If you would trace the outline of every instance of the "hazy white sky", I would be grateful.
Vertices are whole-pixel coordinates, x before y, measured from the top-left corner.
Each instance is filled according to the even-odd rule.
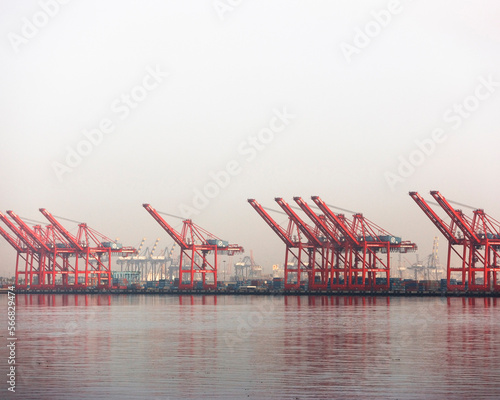
[[[430,253],[436,230],[407,194],[410,189],[426,194],[435,188],[451,199],[480,207],[500,219],[499,188],[497,182],[500,115],[500,4],[496,1],[235,1],[112,1],[0,0],[0,135],[1,212],[11,209],[23,217],[44,220],[38,209],[45,206],[51,213],[86,222],[98,231],[136,247],[144,236],[150,246],[158,236],[163,247],[172,242],[141,206],[147,201],[157,209],[179,215],[191,207],[193,221],[224,239],[245,246],[266,269],[284,259],[284,245],[245,201],[253,197],[264,205],[276,208],[273,198],[319,195],[328,203],[360,212],[387,230],[419,244],[421,257]],[[15,253],[2,238],[0,242],[0,275],[14,275]],[[213,197],[204,201],[195,194],[205,191]],[[64,222],[74,233],[76,224]]]

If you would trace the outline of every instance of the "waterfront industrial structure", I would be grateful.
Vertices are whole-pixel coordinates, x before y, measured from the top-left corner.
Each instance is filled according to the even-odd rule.
[[[262,277],[262,266],[256,263],[253,257],[253,251],[251,250],[249,256],[246,256],[241,260],[235,263],[234,267],[235,269],[235,279],[239,281],[246,279],[254,279]]]
[[[449,218],[449,223],[439,217],[426,201],[416,192],[408,193],[448,241],[447,262],[447,288],[450,292],[454,290],[465,291],[500,291],[500,222],[485,213],[483,209],[474,209],[472,217],[467,216],[462,210],[453,208],[443,195],[436,191],[431,191],[430,194]]]
[[[443,220],[416,191],[409,194],[448,241],[446,265],[446,279],[439,279],[438,237],[434,238],[433,249],[426,261],[410,264],[405,270],[414,274],[414,279],[405,279],[401,258],[404,253],[417,251],[416,245],[391,234],[367,219],[360,213],[353,213],[352,217],[335,213],[319,196],[313,196],[311,205],[299,197],[294,197],[296,206],[289,205],[282,197],[274,199],[282,211],[272,210],[286,215],[288,222],[281,227],[255,199],[247,200],[285,244],[285,257],[282,270],[275,264],[272,276],[262,276],[262,267],[255,262],[252,253],[234,264],[235,275],[227,274],[232,281],[227,282],[225,261],[221,283],[218,265],[222,255],[232,255],[243,252],[243,248],[220,238],[196,225],[189,219],[183,220],[182,231],[178,232],[149,204],[142,205],[175,242],[172,246],[165,247],[159,246],[160,238],[150,247],[146,247],[144,238],[137,250],[133,247],[126,247],[90,228],[87,224],[78,222],[78,232],[74,235],[64,228],[56,218],[45,209],[39,210],[51,224],[29,224],[12,211],[0,215],[0,219],[12,233],[0,227],[0,235],[16,250],[15,285],[18,290],[102,290],[219,291],[232,292],[266,291],[344,293],[446,293],[489,293],[500,296],[500,223],[480,209],[474,209],[472,217],[466,216],[461,210],[457,210],[436,190],[430,194],[451,221]],[[391,277],[391,256],[394,252],[399,254],[399,265],[392,270],[399,273],[399,278]],[[118,271],[112,271],[112,256],[117,256]]]
[[[79,223],[77,235],[73,235],[62,226],[56,218],[45,209],[41,207],[40,211],[50,223],[44,228],[40,225],[30,226],[12,211],[7,211],[9,218],[4,214],[0,212],[0,218],[14,235],[10,234],[0,227],[0,233],[17,252],[15,279],[15,284],[17,288],[63,289],[95,287],[100,288],[111,288],[112,284],[111,259],[112,255],[119,254],[125,257],[137,253],[134,247],[125,247],[94,230],[84,223]]]
[[[230,256],[244,251],[243,247],[236,244],[231,244],[227,241],[221,239],[193,223],[191,219],[184,220],[181,232],[177,232],[174,228],[163,219],[159,212],[154,209],[150,204],[143,204],[143,206],[149,213],[172,238],[180,248],[178,288],[183,289],[194,289],[195,277],[201,275],[202,289],[217,288],[218,254],[224,254]]]
[[[433,241],[433,246],[431,254],[427,255],[427,260],[421,261],[417,253],[416,258],[417,256],[416,262],[411,263],[407,260],[409,266],[404,269],[412,272],[415,280],[421,279],[426,280],[439,280],[442,272],[441,267],[440,260],[439,262],[438,245],[439,241],[437,235]]]
[[[286,248],[284,267],[284,289],[301,289],[303,275],[306,279],[309,289],[318,290],[336,289],[345,290],[390,290],[390,252],[409,252],[418,249],[415,244],[392,235],[364,217],[362,213],[355,213],[351,220],[342,214],[335,214],[323,200],[317,196],[312,196],[313,201],[322,214],[318,214],[301,197],[294,197],[294,201],[313,223],[314,227],[309,225],[280,197],[274,199],[289,218],[286,229],[279,225],[255,199],[247,200],[251,205],[285,244]]]
[[[178,277],[178,266],[179,258],[174,256],[174,252],[176,247],[175,243],[169,248],[168,246],[158,251],[160,238],[157,238],[154,244],[151,248],[149,246],[144,248],[145,238],[143,238],[137,250],[137,254],[130,257],[119,257],[116,262],[120,267],[120,272],[130,272],[139,273],[140,282],[166,280],[173,280]]]

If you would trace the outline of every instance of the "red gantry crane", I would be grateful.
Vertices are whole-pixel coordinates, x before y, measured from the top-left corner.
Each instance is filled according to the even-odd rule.
[[[294,200],[304,212],[313,222],[325,237],[330,245],[331,258],[330,263],[331,268],[330,275],[330,289],[347,289],[349,280],[348,278],[350,273],[349,266],[350,265],[348,257],[350,253],[345,251],[345,240],[340,231],[323,215],[317,215],[305,201],[299,197],[294,197]]]
[[[285,271],[285,289],[298,288],[300,283],[300,272],[308,273],[310,283],[316,280],[317,271],[319,271],[319,283],[316,288],[326,288],[329,282],[331,289],[390,290],[390,253],[397,251],[402,252],[415,251],[418,246],[408,241],[403,242],[399,237],[394,236],[368,220],[361,214],[354,214],[352,222],[347,220],[342,214],[335,214],[330,209],[318,196],[313,196],[312,199],[325,216],[319,216],[299,197],[293,198],[315,224],[317,229],[312,229],[306,225],[288,205],[280,198],[275,199],[289,217],[289,223],[286,231],[274,221],[264,209],[253,199],[248,200],[253,207],[286,244]],[[299,276],[295,284],[289,282],[286,274],[292,271],[297,272]],[[289,253],[297,260],[297,267],[291,271],[289,264]],[[320,262],[314,261],[313,254],[321,253]],[[301,241],[303,235],[308,241]],[[315,288],[315,284],[310,287]]]
[[[52,223],[43,228],[39,224],[31,228],[18,216],[12,211],[6,212],[17,224],[8,219],[4,214],[0,213],[0,218],[17,237],[17,241],[9,235],[2,229],[0,233],[15,249],[17,253],[16,270],[16,287],[23,289],[35,288],[46,289],[85,289],[91,287],[110,288],[112,283],[111,266],[111,255],[118,253],[124,255],[135,254],[136,250],[131,247],[125,247],[91,229],[85,224],[80,224],[77,237],[72,236],[46,209],[40,209],[41,213]],[[79,275],[84,275],[80,283]]]
[[[38,284],[41,278],[42,271],[45,270],[46,255],[39,249],[35,246],[24,231],[13,223],[7,216],[0,212],[0,218],[16,236],[17,240],[17,247],[11,242],[14,240],[8,240],[6,236],[3,237],[17,250],[16,270],[15,281],[16,287],[21,286],[19,280],[20,275],[24,274],[24,286],[32,284]]]
[[[310,274],[309,259],[309,255],[313,246],[307,241],[302,241],[302,236],[301,231],[290,217],[286,230],[280,226],[255,199],[248,199],[249,203],[271,228],[285,244],[286,248],[284,270],[284,286],[285,290],[296,289],[300,289],[301,278],[304,273],[309,278]]]
[[[437,191],[429,192],[450,219],[450,223],[446,223],[434,212],[426,201],[416,192],[409,192],[410,195],[448,241],[447,264],[447,290],[472,290],[486,291],[490,290],[499,291],[498,273],[500,269],[499,261],[500,237],[500,223],[479,209],[474,210],[472,219],[468,217],[459,209],[454,209],[446,199]],[[459,280],[452,278],[455,274],[459,274]]]
[[[69,257],[75,255],[72,250],[67,248],[66,243],[61,242],[61,237],[56,233],[51,225],[47,226],[45,230],[39,225],[30,228],[23,220],[12,211],[6,211],[12,219],[13,219],[32,242],[40,256],[42,267],[39,272],[35,286],[43,288],[54,288],[56,285],[56,277],[61,276],[61,286],[65,288],[69,287],[68,275],[71,269]],[[33,283],[33,277],[29,280]]]
[[[470,264],[469,284],[469,288],[472,289],[500,291],[500,274],[500,222],[488,215],[481,208],[474,211],[472,222],[473,230],[476,234],[479,240],[479,244],[474,246],[476,253],[472,256]],[[479,283],[482,275],[483,284]]]
[[[75,286],[85,288],[92,286],[110,288],[112,284],[111,259],[112,255],[119,254],[125,257],[138,253],[134,247],[125,247],[89,227],[86,223],[79,223],[76,237],[74,236],[62,226],[54,216],[45,209],[38,209],[52,225],[58,233],[58,241],[54,245],[54,259],[59,253],[63,258],[69,255],[74,255],[74,264],[65,263],[61,271],[63,278],[63,286],[68,284],[68,280],[64,276],[73,276],[72,281]],[[79,283],[79,276],[82,276],[82,284]]]
[[[348,289],[358,289],[362,290],[366,289],[366,272],[367,266],[364,248],[353,231],[352,223],[346,219],[343,214],[335,214],[319,196],[312,196],[311,198],[318,208],[323,212],[326,217],[340,233],[344,240],[344,249],[345,255],[347,276],[345,277]]]
[[[230,256],[244,251],[243,247],[236,244],[229,244],[229,242],[222,240],[209,232],[194,224],[191,219],[184,220],[182,229],[180,233],[178,232],[162,218],[158,211],[153,208],[150,204],[143,204],[143,206],[148,212],[171,237],[180,248],[179,269],[179,289],[194,289],[195,274],[201,274],[203,289],[217,288],[217,280],[218,254],[226,254]],[[209,258],[211,254],[213,258]]]
[[[333,253],[331,252],[329,243],[324,237],[319,235],[320,233],[318,228],[313,228],[306,224],[284,200],[278,197],[274,199],[280,206],[290,219],[298,228],[302,233],[308,242],[308,246],[306,250],[308,254],[308,268],[309,288],[313,290],[320,289],[327,289]]]
[[[390,252],[396,252],[405,253],[409,251],[416,251],[417,247],[416,244],[406,241],[402,241],[401,237],[394,236],[366,218],[360,213],[353,215],[352,230],[361,246],[357,248],[362,255],[360,259],[363,271],[363,277],[366,273],[367,286],[376,289],[384,289],[388,290],[390,287]]]
[[[394,251],[404,252],[415,251],[417,247],[414,243],[402,242],[400,237],[394,236],[367,219],[360,213],[354,214],[352,222],[347,221],[343,215],[337,215],[317,196],[312,196],[312,200],[346,238],[346,253],[349,253],[348,260],[348,286],[352,289],[371,289],[376,290],[380,289],[389,290],[390,286],[390,253]]]
[[[17,239],[13,237],[0,226],[0,234],[16,251],[17,256],[16,259],[16,276],[15,283],[17,286],[18,276],[17,271],[21,269],[21,264],[24,265],[25,279],[27,279],[27,273],[29,270],[33,270],[33,260],[30,253],[27,248],[23,246],[22,242],[17,237]],[[0,213],[1,217],[4,215]]]
[[[460,210],[455,210],[444,197],[437,191],[430,191],[431,195],[451,219],[452,223],[455,224],[462,234],[464,238],[462,242],[462,252],[460,272],[462,276],[460,281],[457,286],[462,290],[489,290],[489,276],[488,269],[484,256],[481,251],[483,247],[483,242],[476,233],[473,226],[473,221],[469,218]],[[452,286],[451,277],[451,270],[455,268],[450,264],[450,279],[446,282]],[[482,272],[481,285],[475,280]],[[475,210],[475,216],[477,212],[483,210]]]

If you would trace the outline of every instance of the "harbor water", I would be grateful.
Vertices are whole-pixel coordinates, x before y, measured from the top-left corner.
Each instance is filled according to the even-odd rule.
[[[106,295],[16,294],[16,393],[8,392],[6,379],[0,386],[0,398],[15,399],[304,399],[498,399],[500,383],[500,300],[493,298],[431,298],[324,296]],[[0,326],[0,339],[7,343],[7,295],[1,295],[0,303],[4,313]],[[1,368],[5,378],[8,369],[8,348],[3,345]]]

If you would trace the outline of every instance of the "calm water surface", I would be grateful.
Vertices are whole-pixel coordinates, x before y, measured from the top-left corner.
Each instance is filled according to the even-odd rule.
[[[495,299],[347,297],[294,296],[264,297],[259,296],[17,295],[16,394],[8,393],[6,382],[0,385],[0,399],[199,399],[203,398],[252,399],[449,399],[500,398],[500,302]],[[2,295],[0,301],[4,316],[0,324],[0,340],[7,342],[7,297]],[[2,346],[1,361],[3,377],[7,370],[7,348]]]

